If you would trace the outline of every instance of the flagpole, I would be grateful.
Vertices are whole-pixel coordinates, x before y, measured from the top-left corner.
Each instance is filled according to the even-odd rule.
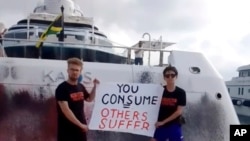
[[[94,18],[92,18],[92,38],[91,43],[94,44]]]
[[[61,24],[62,29],[60,33],[59,40],[60,42],[64,42],[64,8],[62,4],[61,9],[62,16],[61,19],[62,17]],[[60,43],[61,47],[60,45],[60,59],[62,59],[62,48],[64,44],[62,43]]]
[[[30,15],[28,15],[27,22],[27,41],[29,39],[29,35],[30,25]]]
[[[162,37],[161,35],[159,41],[160,39],[160,49],[161,49],[160,53],[160,57],[158,58],[160,58],[159,63],[160,61],[159,65],[162,66],[163,66],[163,54],[164,56],[162,49]]]
[[[60,36],[59,41],[63,42],[64,40],[64,8],[62,4],[61,9],[62,16],[61,25],[62,29],[60,33]]]
[[[30,34],[29,31],[30,33],[29,29],[30,31],[30,15],[28,15],[27,22],[27,40],[31,39],[29,38]],[[26,57],[26,52],[27,46],[25,46],[24,49],[24,57]]]

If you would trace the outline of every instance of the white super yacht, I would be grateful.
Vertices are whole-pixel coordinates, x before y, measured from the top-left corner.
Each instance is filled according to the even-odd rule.
[[[158,64],[153,66],[150,63],[138,66],[133,64],[132,51],[136,48],[128,47],[114,46],[104,33],[101,32],[93,23],[93,18],[86,17],[74,0],[43,0],[28,17],[21,20],[12,26],[4,33],[2,50],[3,49],[5,53],[5,57],[0,57],[0,141],[28,141],[41,140],[56,141],[56,117],[54,91],[58,84],[66,80],[67,76],[67,65],[65,60],[71,57],[77,57],[84,60],[84,70],[81,75],[79,82],[84,84],[88,90],[93,87],[92,80],[97,78],[103,83],[141,83],[161,85],[165,85],[162,73],[165,67],[164,63],[174,65],[178,70],[178,74],[177,85],[185,90],[187,94],[187,105],[184,110],[184,115],[186,123],[183,127],[184,139],[188,141],[228,141],[230,136],[229,130],[230,124],[239,124],[239,120],[234,108],[229,94],[221,75],[202,53],[191,51],[184,51],[168,50],[166,47],[172,44],[167,42],[152,42],[149,33],[142,34],[149,36],[149,40],[144,42],[143,49],[149,52],[154,52],[159,53],[159,59],[154,56],[150,58],[154,60],[159,60]],[[121,141],[136,140],[140,141],[149,140],[150,137],[138,135],[135,129],[134,134],[117,132],[97,131],[89,131],[88,138],[92,141]],[[57,16],[61,13],[61,6],[64,6],[64,41],[58,41],[58,34],[51,35],[44,41],[43,46],[38,49],[35,46],[40,36]],[[91,116],[94,103],[86,103],[85,108],[86,119],[95,118]]]
[[[245,66],[241,66],[236,70],[238,71],[238,75],[237,77],[233,77],[231,80],[226,82],[226,85],[228,89],[228,91],[232,99],[232,101],[236,110],[237,114],[250,117],[250,65],[243,65]]]
[[[104,33],[100,32],[98,28],[93,25],[93,18],[85,17],[78,5],[71,0],[63,0],[59,2],[55,0],[45,0],[44,3],[39,3],[32,13],[26,18],[19,21],[15,25],[11,26],[8,30],[4,35],[5,40],[4,40],[3,44],[5,52],[8,57],[33,58],[64,60],[71,57],[77,57],[85,60],[91,62],[100,62],[121,63],[126,63],[126,52],[120,53],[116,52],[114,48],[108,47],[100,47],[103,46],[112,46],[112,43],[107,37]],[[64,44],[58,44],[59,34],[60,33],[48,36],[40,51],[35,47],[35,43],[42,34],[48,27],[55,18],[62,13],[61,7],[63,4],[64,24]],[[94,49],[93,46],[97,46]]]

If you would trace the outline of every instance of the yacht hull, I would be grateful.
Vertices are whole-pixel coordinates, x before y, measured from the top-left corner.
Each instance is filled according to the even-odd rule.
[[[34,59],[8,58],[0,58],[0,136],[0,140],[13,141],[11,140],[26,141],[42,140],[55,141],[56,137],[57,122],[56,117],[56,104],[54,96],[56,86],[67,78],[67,74],[66,70],[67,66],[66,61]],[[177,85],[185,89],[187,93],[187,105],[184,110],[184,116],[187,122],[183,127],[183,132],[185,140],[190,141],[229,141],[229,128],[231,124],[240,124],[224,82],[218,73],[202,54],[189,52],[173,51],[169,57],[169,63],[177,67],[179,72]],[[97,77],[102,83],[111,82],[136,83],[146,83],[163,84],[162,73],[164,67],[141,66],[117,64],[99,63],[95,63],[85,62],[81,81],[89,90],[93,87],[92,80]],[[115,140],[119,141],[136,140],[147,140],[151,137],[142,136],[134,134],[114,132],[98,131],[90,131],[88,135],[89,141],[106,141]],[[85,109],[87,121],[91,118],[92,110],[95,103],[85,103]]]

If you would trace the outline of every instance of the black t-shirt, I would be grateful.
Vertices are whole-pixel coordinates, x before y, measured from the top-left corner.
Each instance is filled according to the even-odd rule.
[[[84,124],[86,124],[86,121],[84,113],[84,100],[88,98],[89,97],[89,93],[88,93],[83,85],[79,83],[76,85],[72,85],[65,81],[65,82],[62,83],[57,87],[55,95],[57,101],[67,101],[70,109],[79,121],[83,123]],[[81,138],[82,134],[83,136],[83,131],[76,125],[74,124],[66,118],[66,117],[62,112],[57,102],[58,123],[58,141],[61,138],[65,139],[68,138],[72,140],[74,138]]]
[[[159,112],[158,121],[162,121],[169,117],[170,116],[176,111],[178,106],[185,106],[186,104],[186,92],[182,89],[176,86],[175,90],[173,92],[169,92],[164,85],[164,89],[161,102],[160,108]],[[175,119],[165,124],[164,126],[166,126],[170,124],[175,122],[179,122],[179,120],[180,116]]]

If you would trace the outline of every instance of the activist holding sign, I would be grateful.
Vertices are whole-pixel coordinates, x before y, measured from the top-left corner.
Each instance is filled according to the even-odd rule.
[[[152,141],[166,141],[168,138],[168,141],[182,141],[183,137],[181,129],[181,124],[180,122],[183,109],[183,106],[187,105],[186,104],[186,92],[181,88],[175,85],[175,82],[177,78],[178,74],[178,72],[176,68],[170,65],[165,68],[163,72],[164,80],[165,80],[167,84],[164,88],[160,107],[159,111],[158,120],[159,121],[155,123],[156,128],[153,140],[152,138]]]
[[[93,80],[94,86],[90,94],[88,92],[84,86],[80,83],[78,82],[78,78],[79,78],[83,67],[83,63],[80,59],[76,58],[71,58],[67,60],[68,66],[68,70],[67,68],[68,76],[68,80],[63,82],[57,87],[55,95],[57,103],[58,120],[57,141],[87,141],[86,133],[88,129],[84,113],[84,100],[89,102],[93,100],[95,98],[96,84],[99,84],[99,81],[96,79]]]

